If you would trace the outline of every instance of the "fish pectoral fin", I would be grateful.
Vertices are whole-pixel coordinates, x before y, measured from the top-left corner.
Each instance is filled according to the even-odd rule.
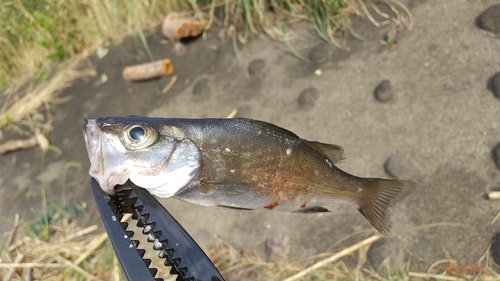
[[[319,150],[330,160],[334,163],[338,163],[345,159],[345,155],[342,147],[337,145],[329,144],[322,143],[314,141],[308,141],[311,145]]]
[[[319,206],[313,206],[304,208],[294,211],[294,212],[301,213],[314,213],[331,212],[327,208]]]
[[[254,209],[246,208],[239,207],[224,205],[217,205],[214,207],[220,208],[234,210],[252,210]]]

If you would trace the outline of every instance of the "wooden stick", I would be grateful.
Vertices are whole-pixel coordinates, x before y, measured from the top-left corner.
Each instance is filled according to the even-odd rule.
[[[162,76],[168,76],[174,74],[174,67],[172,63],[169,59],[163,59],[156,61],[127,67],[123,70],[122,75],[125,80],[130,82],[135,81],[141,81],[148,80]]]
[[[289,277],[283,281],[291,281],[296,280],[317,269],[324,266],[329,263],[331,263],[363,247],[371,244],[384,236],[380,234],[376,234],[345,249],[327,258],[322,260],[290,277]]]

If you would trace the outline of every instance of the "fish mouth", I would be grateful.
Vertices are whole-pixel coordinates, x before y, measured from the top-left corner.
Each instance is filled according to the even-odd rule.
[[[98,127],[95,119],[83,119],[82,126],[83,134],[87,151],[91,165],[89,172],[89,174],[97,179],[102,187],[103,187],[101,180],[104,173],[102,155],[102,153],[99,148],[101,147],[101,133]]]
[[[82,126],[83,136],[89,157],[90,165],[89,174],[97,180],[104,191],[109,194],[115,194],[116,192],[114,186],[120,184],[124,184],[128,178],[128,174],[115,171],[113,160],[106,160],[106,155],[110,158],[108,154],[113,150],[104,140],[105,137],[95,119],[83,119]]]

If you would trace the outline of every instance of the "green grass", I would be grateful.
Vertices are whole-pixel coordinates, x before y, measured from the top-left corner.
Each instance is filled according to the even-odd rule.
[[[234,25],[239,32],[254,33],[263,32],[263,26],[280,26],[293,19],[301,19],[313,23],[321,37],[333,44],[335,35],[349,30],[349,17],[352,13],[351,7],[355,4],[355,0],[272,0],[268,1],[252,0],[176,0],[172,1],[140,0],[117,1],[113,0],[94,1],[88,0],[62,1],[58,0],[11,0],[0,5],[0,40],[2,47],[0,54],[0,87],[4,86],[18,77],[29,73],[34,77],[49,65],[61,62],[83,52],[89,48],[104,44],[112,39],[119,39],[129,33],[138,33],[149,57],[153,58],[147,47],[142,29],[155,27],[169,11],[185,11],[189,13],[198,11],[213,12],[215,7],[221,7],[226,13],[225,25]]]

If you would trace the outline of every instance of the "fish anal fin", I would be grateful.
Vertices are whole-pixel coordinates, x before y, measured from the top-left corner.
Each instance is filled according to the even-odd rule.
[[[252,210],[254,209],[246,208],[239,207],[224,205],[216,205],[215,207],[226,209],[235,210]]]
[[[380,232],[385,235],[388,235],[392,225],[390,218],[390,208],[398,202],[402,200],[415,189],[416,185],[415,183],[408,181],[377,179],[372,179],[367,184],[364,191],[365,195],[358,201],[359,206],[358,210],[370,223],[374,227]]]
[[[337,145],[331,144],[327,144],[314,141],[309,141],[310,144],[314,147],[321,151],[326,157],[334,163],[338,163],[345,159],[344,151],[342,147]]]
[[[299,209],[294,212],[301,213],[316,213],[331,212],[327,208],[319,206],[310,206],[312,207],[307,207]]]

